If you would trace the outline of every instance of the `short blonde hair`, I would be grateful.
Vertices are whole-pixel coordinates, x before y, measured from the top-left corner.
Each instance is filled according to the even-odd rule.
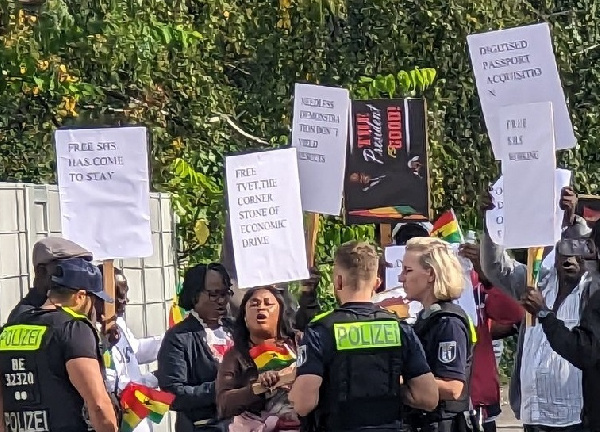
[[[343,270],[347,272],[351,280],[351,284],[357,286],[361,282],[370,282],[376,279],[379,266],[379,256],[375,247],[367,242],[361,242],[356,240],[352,240],[339,246],[334,255],[334,264],[340,266]]]
[[[407,252],[412,251],[420,254],[419,263],[423,268],[432,270],[435,278],[433,285],[433,293],[436,299],[443,301],[448,301],[457,299],[461,296],[464,289],[464,280],[462,267],[456,255],[450,248],[448,243],[438,238],[431,237],[412,238],[407,242],[406,249]]]

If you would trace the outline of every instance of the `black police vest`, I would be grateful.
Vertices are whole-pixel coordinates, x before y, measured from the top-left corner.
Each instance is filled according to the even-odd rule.
[[[61,362],[60,356],[52,357],[48,354],[49,345],[57,343],[57,330],[74,320],[81,320],[88,324],[98,339],[97,332],[87,318],[66,308],[50,310],[38,309],[29,310],[16,317],[8,324],[4,326],[0,335],[0,369],[2,373],[0,379],[2,390],[4,409],[4,419],[7,432],[45,431],[60,432],[78,432],[91,430],[82,398],[69,380],[65,364]],[[62,368],[62,374],[53,373],[57,368]],[[99,362],[101,358],[99,347],[97,353]]]
[[[439,321],[443,316],[453,316],[459,318],[464,324],[467,330],[468,350],[467,364],[465,373],[466,381],[462,394],[458,400],[454,401],[441,401],[437,409],[437,414],[452,413],[462,413],[470,410],[470,386],[473,355],[473,346],[476,341],[476,331],[470,318],[460,306],[450,302],[440,302],[433,305],[429,310],[422,313],[413,326],[415,332],[423,344],[429,338],[428,333]]]
[[[320,393],[319,404],[313,415],[313,421],[317,424],[311,428],[322,431],[338,431],[373,426],[392,424],[401,419],[401,403],[399,379],[402,373],[403,366],[401,356],[402,333],[398,318],[387,311],[361,311],[342,307],[315,319],[309,326],[323,326],[331,332],[336,348],[331,363],[326,366]]]

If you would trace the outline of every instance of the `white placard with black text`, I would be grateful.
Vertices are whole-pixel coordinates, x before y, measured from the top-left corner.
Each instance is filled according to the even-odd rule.
[[[226,157],[225,161],[228,205],[236,271],[240,288],[248,288],[309,278],[306,253],[296,148],[288,148]]]
[[[506,142],[512,140],[513,144],[508,148],[502,161],[502,168],[504,188],[504,231],[503,246],[507,248],[521,248],[549,246],[555,244],[555,231],[556,203],[558,199],[556,192],[556,163],[552,107],[550,102],[503,106],[499,111],[500,137]]]
[[[95,260],[150,257],[153,253],[150,219],[149,176],[146,127],[118,127],[94,129],[60,129],[55,132],[55,139],[57,159],[57,174],[60,198],[62,232],[64,237],[91,251]]]
[[[492,197],[493,209],[486,212],[486,223],[489,235],[493,242],[498,245],[503,245],[504,239],[504,216],[503,177],[501,176],[493,185],[490,192]],[[571,178],[571,171],[558,168],[555,172],[555,194],[559,198],[562,188],[569,186]],[[560,239],[562,230],[562,224],[564,216],[564,212],[560,207],[558,198],[555,209],[555,228],[554,233],[556,243]]]
[[[569,149],[575,146],[576,141],[554,55],[549,25],[545,23],[470,35],[467,39],[480,100],[496,160],[503,160],[503,144],[498,118],[500,108],[509,105],[516,105],[526,103],[551,101],[553,105],[556,149]]]
[[[345,89],[307,84],[295,84],[292,134],[292,145],[297,148],[298,165],[300,180],[302,207],[304,211],[338,216],[341,212],[346,156],[350,102],[349,92]]]

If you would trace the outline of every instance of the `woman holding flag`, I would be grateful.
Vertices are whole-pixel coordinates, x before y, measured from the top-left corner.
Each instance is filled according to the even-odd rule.
[[[293,366],[296,358],[293,331],[284,317],[285,306],[283,298],[274,286],[255,288],[247,291],[242,300],[234,331],[234,347],[225,356],[217,377],[217,401],[219,416],[224,419],[234,417],[233,422],[229,428],[230,432],[275,431],[294,431],[299,429],[299,421],[287,399],[288,389],[280,385],[284,375],[293,378],[294,374]]]

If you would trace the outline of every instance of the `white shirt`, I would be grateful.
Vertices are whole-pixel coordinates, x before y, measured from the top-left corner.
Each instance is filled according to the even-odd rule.
[[[205,341],[209,347],[215,359],[220,363],[222,363],[224,354],[233,346],[233,341],[232,334],[225,329],[219,321],[220,326],[215,329],[209,328],[194,310],[189,313],[196,318],[201,323],[205,330]]]
[[[120,331],[120,337],[118,341],[111,349],[111,354],[114,365],[114,369],[106,369],[106,385],[109,391],[120,393],[130,381],[152,388],[158,388],[158,381],[154,375],[150,373],[142,374],[139,365],[152,363],[156,361],[158,352],[164,335],[149,338],[137,339],[126,325],[125,321],[122,317],[118,317],[116,323]],[[135,428],[134,432],[152,432],[152,428],[153,423],[146,418]]]
[[[582,372],[562,357],[553,351],[540,324],[526,328],[525,334],[520,374],[521,384],[521,419],[524,424],[557,427],[565,427],[580,424],[583,398],[581,383]],[[580,312],[580,302],[582,291],[587,279],[587,274],[582,277],[579,284],[567,297],[560,306],[556,315],[570,329],[579,324]],[[557,297],[558,291],[558,281],[555,269],[548,276],[543,294],[547,307],[552,308]]]

